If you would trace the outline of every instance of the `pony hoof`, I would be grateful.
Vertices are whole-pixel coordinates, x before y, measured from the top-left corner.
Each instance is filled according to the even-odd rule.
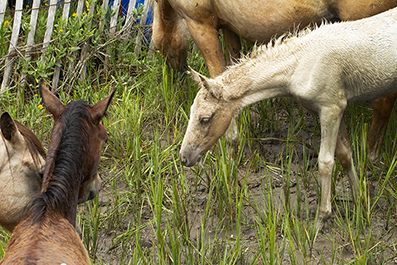
[[[322,214],[321,212],[317,221],[317,229],[320,229],[318,230],[323,232],[323,233],[329,230],[333,222],[333,214],[330,212],[323,212]]]
[[[316,230],[323,234],[327,233],[331,228],[333,223],[331,218],[327,219],[318,219],[316,225]]]

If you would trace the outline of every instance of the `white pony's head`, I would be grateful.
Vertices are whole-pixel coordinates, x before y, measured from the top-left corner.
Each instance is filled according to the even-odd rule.
[[[219,79],[210,79],[205,77],[191,69],[190,70],[192,77],[201,88],[196,96],[193,104],[191,108],[190,118],[185,136],[184,137],[180,153],[180,159],[183,165],[188,167],[196,165],[201,161],[202,157],[217,141],[226,131],[230,124],[232,119],[238,112],[241,108],[242,103],[240,98],[235,98],[228,95]]]

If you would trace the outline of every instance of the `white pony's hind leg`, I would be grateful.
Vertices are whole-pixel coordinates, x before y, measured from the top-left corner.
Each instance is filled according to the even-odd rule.
[[[336,155],[340,161],[344,170],[345,170],[348,176],[351,188],[354,201],[355,202],[358,200],[359,182],[352,158],[352,151],[348,139],[347,131],[346,126],[342,119],[340,126],[336,147]]]

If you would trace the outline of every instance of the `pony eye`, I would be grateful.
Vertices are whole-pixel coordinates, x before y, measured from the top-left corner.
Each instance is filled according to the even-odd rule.
[[[204,117],[200,119],[200,123],[203,124],[208,124],[210,122],[211,118],[209,117]]]

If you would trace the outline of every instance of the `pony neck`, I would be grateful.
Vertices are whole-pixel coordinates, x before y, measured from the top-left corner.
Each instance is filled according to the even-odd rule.
[[[260,51],[251,58],[243,60],[241,63],[231,67],[223,74],[217,78],[221,79],[227,95],[235,99],[241,99],[242,104],[242,108],[265,99],[290,96],[289,88],[296,68],[300,60],[304,55],[300,52],[301,50],[298,45],[292,43],[288,45],[280,45],[280,47],[272,47],[268,48],[265,46],[259,47]]]
[[[56,214],[68,220],[74,227],[76,222],[77,206],[80,187],[83,180],[86,167],[86,162],[87,148],[89,136],[86,127],[90,126],[83,122],[88,120],[85,105],[78,105],[73,108],[72,113],[65,114],[66,118],[61,118],[55,123],[52,136],[51,137],[49,149],[44,172],[42,189],[41,194],[35,202],[36,210],[36,221],[47,214]]]

